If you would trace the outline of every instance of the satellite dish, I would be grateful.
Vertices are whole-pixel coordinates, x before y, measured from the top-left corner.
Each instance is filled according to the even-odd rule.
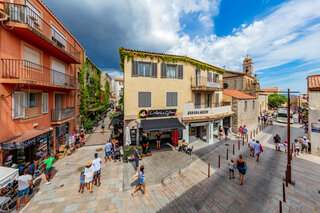
[[[227,89],[228,88],[228,84],[226,83],[224,83],[224,89]]]

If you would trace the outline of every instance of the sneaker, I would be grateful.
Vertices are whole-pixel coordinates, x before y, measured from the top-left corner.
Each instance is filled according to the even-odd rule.
[[[51,182],[47,182],[46,185],[52,184],[51,183]]]

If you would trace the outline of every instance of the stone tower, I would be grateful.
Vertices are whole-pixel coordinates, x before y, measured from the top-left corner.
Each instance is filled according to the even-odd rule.
[[[243,67],[243,71],[244,73],[253,77],[253,60],[249,55],[249,53],[245,59],[244,58]]]

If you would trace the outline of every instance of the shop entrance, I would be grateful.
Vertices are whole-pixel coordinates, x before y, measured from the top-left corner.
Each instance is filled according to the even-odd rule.
[[[206,142],[208,142],[207,137],[207,131],[209,123],[192,123],[190,124],[189,135],[189,142],[191,143],[200,140]]]

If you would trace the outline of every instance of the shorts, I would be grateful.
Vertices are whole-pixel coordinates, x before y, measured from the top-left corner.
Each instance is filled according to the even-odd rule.
[[[18,190],[18,194],[17,197],[20,198],[24,196],[28,196],[30,191],[30,187],[28,187],[22,190]]]
[[[99,169],[99,170],[94,172],[95,175],[100,175],[101,173],[101,169]]]
[[[252,147],[250,147],[250,151],[253,152],[254,150],[254,148]]]
[[[85,180],[80,180],[80,184],[84,184],[85,182]]]
[[[229,167],[229,173],[234,173],[234,169],[230,169]]]
[[[156,140],[157,145],[159,143],[161,143],[161,140]]]
[[[300,151],[300,148],[296,148],[295,151],[298,152]]]
[[[225,136],[228,136],[228,133],[225,133]]]
[[[139,160],[136,160],[135,165],[136,163],[136,168],[140,167],[139,166]]]
[[[111,151],[106,151],[105,153],[106,157],[112,156],[111,155]]]
[[[140,179],[139,177],[139,181],[138,179],[140,185],[144,183],[144,179]]]
[[[303,150],[307,151],[308,147],[308,145],[304,144],[302,144],[302,150]]]
[[[52,172],[52,167],[48,168],[46,168],[44,173],[47,175],[47,174]]]
[[[223,133],[221,132],[219,132],[219,135],[223,135]]]

